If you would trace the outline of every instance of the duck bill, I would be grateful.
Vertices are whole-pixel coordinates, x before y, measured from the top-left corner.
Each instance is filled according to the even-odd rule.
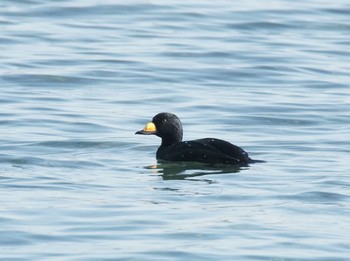
[[[156,134],[157,132],[156,127],[154,123],[151,122],[147,124],[146,125],[142,130],[136,132],[135,134],[148,135]]]

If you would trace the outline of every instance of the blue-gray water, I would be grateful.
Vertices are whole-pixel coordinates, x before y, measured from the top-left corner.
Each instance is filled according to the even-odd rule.
[[[350,38],[350,4],[348,0],[321,1],[199,1],[25,0],[2,0],[0,4],[0,91],[0,260],[347,260],[350,255]],[[189,164],[156,163],[155,153],[160,141],[156,136],[134,136],[157,112],[168,111],[178,114],[184,125],[185,139],[208,137],[222,138],[242,147],[254,158],[268,161],[243,168],[215,168]]]

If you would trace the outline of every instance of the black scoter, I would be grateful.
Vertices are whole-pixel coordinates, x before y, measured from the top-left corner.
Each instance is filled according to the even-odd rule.
[[[188,141],[182,141],[183,133],[182,124],[180,120],[175,114],[163,112],[153,117],[152,122],[148,123],[142,130],[136,132],[135,134],[149,135],[153,134],[159,136],[162,140],[161,144],[157,151],[156,156],[157,160],[178,161],[183,161],[200,162],[212,164],[239,165],[244,166],[250,163],[261,162],[261,161],[251,159],[245,151],[241,148],[226,141],[214,138],[207,138]]]

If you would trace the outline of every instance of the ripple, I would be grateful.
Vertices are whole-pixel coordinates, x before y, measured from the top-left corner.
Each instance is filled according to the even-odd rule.
[[[96,79],[89,77],[80,77],[66,76],[56,75],[34,74],[18,74],[16,75],[8,75],[3,77],[4,80],[25,86],[31,86],[36,87],[41,86],[45,87],[48,85],[54,85],[61,84],[59,85],[74,84],[80,85],[83,84],[91,84],[98,81],[98,79]]]
[[[347,200],[350,196],[338,193],[319,191],[311,191],[309,192],[305,192],[294,195],[288,196],[285,197],[287,198],[295,200],[307,202],[324,203],[334,203],[343,201]]]
[[[92,162],[88,161],[74,160],[58,160],[48,159],[36,157],[13,157],[9,156],[7,157],[0,157],[0,163],[6,163],[11,164],[15,166],[27,166],[25,165],[32,166],[30,165],[38,166],[63,168],[74,168],[79,167],[100,166],[102,165]]]
[[[47,141],[31,144],[31,146],[40,146],[54,148],[67,148],[71,149],[84,148],[101,148],[99,149],[108,148],[121,147],[125,147],[129,146],[130,143],[126,142],[117,142],[119,141],[113,142],[108,141],[102,142],[95,141],[77,140],[64,140],[60,141]]]
[[[244,23],[241,23],[231,24],[227,26],[230,28],[238,29],[243,30],[254,30],[252,31],[259,30],[267,31],[272,30],[282,30],[294,28],[298,28],[297,26],[290,24],[274,22],[248,22]]]

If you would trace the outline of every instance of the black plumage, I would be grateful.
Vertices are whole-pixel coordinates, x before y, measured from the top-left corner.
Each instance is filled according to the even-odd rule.
[[[148,123],[144,129],[136,132],[135,134],[140,134],[147,135],[151,134],[159,136],[162,140],[161,145],[158,149],[155,157],[160,160],[175,161],[183,161],[200,162],[212,164],[241,165],[247,165],[250,163],[259,162],[250,158],[247,153],[241,148],[226,141],[214,138],[207,138],[188,141],[182,141],[183,133],[182,124],[179,118],[175,115],[171,113],[158,113],[153,119],[151,123]]]

